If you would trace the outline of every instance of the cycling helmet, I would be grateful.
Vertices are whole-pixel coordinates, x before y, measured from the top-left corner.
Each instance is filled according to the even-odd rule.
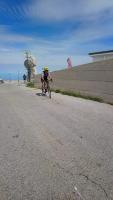
[[[44,71],[48,71],[48,67],[44,67]]]

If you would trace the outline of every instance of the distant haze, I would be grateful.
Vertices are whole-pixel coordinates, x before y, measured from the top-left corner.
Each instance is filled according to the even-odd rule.
[[[19,80],[22,80],[22,78],[23,74],[21,73],[19,73],[19,77],[18,76],[18,74],[16,73],[0,73],[0,78],[4,79],[5,80],[18,80],[18,79],[19,78]]]

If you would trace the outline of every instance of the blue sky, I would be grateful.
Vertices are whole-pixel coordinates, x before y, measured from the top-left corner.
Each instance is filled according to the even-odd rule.
[[[24,67],[23,63],[25,58],[24,54],[25,50],[30,50],[32,54],[36,57],[37,63],[37,72],[40,72],[43,66],[45,65],[49,66],[50,70],[54,70],[63,68],[67,67],[67,62],[66,64],[67,57],[70,57],[74,66],[92,61],[88,55],[89,52],[107,50],[113,49],[113,0],[0,0],[0,74],[9,73],[13,73],[17,74],[17,72],[24,73]]]

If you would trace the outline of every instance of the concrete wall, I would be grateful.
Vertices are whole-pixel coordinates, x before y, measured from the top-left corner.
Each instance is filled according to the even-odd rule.
[[[53,72],[51,73],[54,81],[53,86],[54,89],[59,89],[71,91],[79,92],[82,94],[90,95],[95,96],[101,97],[106,101],[113,102],[113,59],[105,61],[91,63],[75,67],[72,67],[74,68],[67,70],[69,69]],[[41,86],[40,81],[40,75],[37,75],[35,79],[35,83],[37,87],[40,87]]]

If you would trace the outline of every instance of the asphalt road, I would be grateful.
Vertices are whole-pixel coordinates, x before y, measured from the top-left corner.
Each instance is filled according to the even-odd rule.
[[[91,200],[113,200],[113,106],[96,102],[65,96],[58,94],[52,94],[52,100],[45,96],[41,96],[39,90],[27,88],[21,85],[20,86],[12,84],[2,84],[0,87],[0,200],[76,200],[80,199]]]

